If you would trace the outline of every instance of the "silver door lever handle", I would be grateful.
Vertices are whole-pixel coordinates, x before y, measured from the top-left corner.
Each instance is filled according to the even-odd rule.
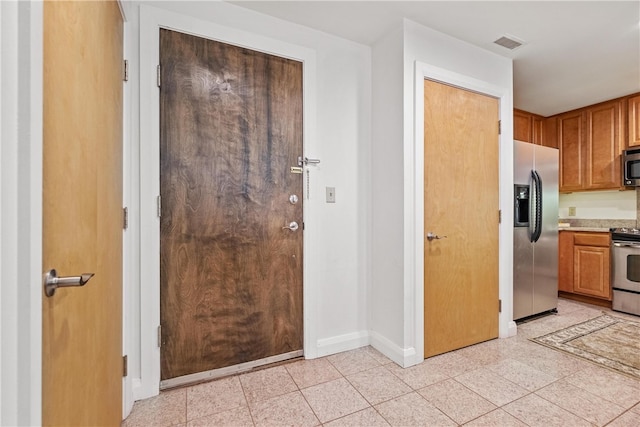
[[[307,157],[298,156],[298,166],[300,166],[312,164],[319,164],[321,160],[317,159],[311,159]]]
[[[426,237],[428,241],[437,240],[445,238],[447,238],[447,236],[439,236],[430,232],[428,232],[426,236]]]
[[[294,221],[292,222],[290,222],[288,226],[281,227],[284,229],[288,229],[293,232],[297,230],[299,227],[298,223]]]
[[[46,296],[50,297],[54,295],[57,288],[61,287],[84,286],[94,275],[94,273],[85,273],[80,276],[58,277],[55,269],[52,269],[45,274],[43,282],[44,282],[44,291]]]

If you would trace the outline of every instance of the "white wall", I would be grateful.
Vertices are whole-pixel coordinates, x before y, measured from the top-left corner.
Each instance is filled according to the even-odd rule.
[[[635,190],[620,191],[614,190],[612,191],[600,191],[578,192],[567,194],[560,194],[559,199],[559,218],[568,219],[602,219],[631,220],[635,221],[637,218],[637,195]],[[569,216],[569,207],[576,207],[576,216]]]
[[[421,142],[415,140],[415,116],[416,100],[415,73],[416,61],[492,86],[501,94],[501,113],[502,125],[500,167],[500,201],[503,214],[503,222],[500,227],[500,296],[503,301],[503,312],[500,317],[500,336],[506,336],[515,333],[515,326],[511,320],[512,282],[512,230],[510,192],[513,182],[512,117],[512,61],[405,19],[403,23],[401,44],[393,33],[375,44],[373,51],[374,110],[373,155],[374,174],[385,164],[384,174],[390,181],[375,179],[372,194],[374,210],[373,223],[373,240],[374,244],[371,306],[372,314],[372,343],[396,361],[406,366],[421,362],[423,353],[422,326],[423,313],[422,292],[421,226],[422,220],[419,196],[421,189],[422,166],[415,149]],[[390,88],[381,84],[397,86],[387,76],[397,77],[397,70],[391,69],[398,47],[403,49],[402,101],[389,93]],[[402,112],[403,122],[399,127],[396,116],[398,112]],[[391,117],[387,122],[379,119],[386,116]],[[375,271],[382,264],[380,275]],[[398,161],[397,155],[402,155],[402,162]]]
[[[305,140],[305,156],[321,159],[321,164],[310,172],[310,198],[305,201],[305,240],[314,242],[310,248],[305,245],[305,291],[312,289],[314,297],[307,308],[313,315],[313,341],[309,346],[305,341],[305,355],[316,357],[368,344],[367,288],[369,277],[370,194],[371,68],[370,48],[229,4],[218,2],[143,2],[166,13],[179,14],[182,22],[207,22],[220,36],[221,40],[243,38],[245,46],[252,47],[251,43],[300,47],[315,55],[314,68],[309,76],[315,84],[306,95],[313,98],[313,116],[305,118],[314,130]],[[156,344],[149,305],[158,304],[141,291],[152,272],[142,271],[131,264],[125,285],[131,309],[127,324],[130,370],[136,400],[156,393],[158,384],[149,384],[149,347]],[[148,246],[149,232],[158,220],[145,214],[149,197],[142,185],[148,177],[140,178],[149,142],[140,139],[140,116],[133,111],[129,148],[131,166],[126,193],[130,195],[131,233],[135,236],[126,250],[132,260],[139,260]],[[143,68],[134,57],[138,52],[138,10],[134,6],[126,33],[128,37],[126,51],[130,56],[130,86],[134,88],[148,83],[149,70]],[[133,97],[127,104],[148,115],[149,99],[136,99],[137,91],[133,89]],[[327,204],[324,200],[326,186],[336,187],[336,204]],[[146,34],[141,34],[140,55],[159,47],[145,42]],[[136,206],[136,198],[142,199],[142,206]],[[141,86],[142,93],[149,89]]]
[[[371,315],[370,327],[372,336],[372,344],[398,363],[403,364],[402,349],[405,345],[402,336],[404,317],[403,272],[405,255],[404,240],[404,158],[403,137],[404,115],[411,114],[412,106],[408,112],[404,110],[403,80],[404,68],[403,45],[403,28],[399,27],[378,41],[373,47],[373,86],[372,102],[373,120],[372,201],[372,261],[371,286],[369,300]]]
[[[0,2],[0,42],[2,54],[0,58],[0,132],[2,142],[0,146],[0,291],[0,425],[39,425],[41,421],[41,370],[42,244],[41,239],[42,225],[42,4],[37,2]]]
[[[502,212],[502,222],[499,229],[499,297],[502,301],[502,312],[499,318],[499,337],[513,336],[516,332],[515,324],[512,320],[513,254],[513,213],[512,200],[513,178],[513,67],[512,60],[474,46],[408,20],[405,21],[405,109],[414,104],[414,94],[416,90],[411,79],[413,75],[412,69],[416,60],[478,81],[502,94],[500,101],[501,134],[500,139],[500,208]],[[413,158],[410,152],[420,142],[414,141],[414,116],[405,115],[405,171],[410,170]],[[405,335],[410,336],[423,337],[422,332],[415,334],[408,325],[416,320],[405,316]],[[423,257],[419,255],[412,266],[417,277],[423,270]],[[405,281],[405,295],[411,295],[417,284]],[[421,177],[415,181],[415,186],[421,186],[423,182]],[[416,224],[423,224],[423,218],[419,217]],[[405,180],[410,180],[410,174],[405,172]],[[406,210],[413,205],[405,204]],[[419,241],[421,248],[423,241],[421,237]],[[414,171],[413,180],[417,176]],[[413,261],[406,257],[407,262]]]

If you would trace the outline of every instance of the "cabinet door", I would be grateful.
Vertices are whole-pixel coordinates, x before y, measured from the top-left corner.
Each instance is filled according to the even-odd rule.
[[[514,127],[514,139],[517,140],[532,143],[530,142],[534,142],[532,135],[532,115],[529,113],[520,110],[514,109],[513,113]]]
[[[618,100],[597,105],[586,110],[586,180],[585,184],[588,189],[615,189],[622,188],[620,156],[623,145],[624,130],[622,113],[624,109],[623,101]]]
[[[611,300],[610,273],[610,249],[606,247],[578,246],[574,246],[574,292],[587,295]]]
[[[558,268],[558,291],[573,292],[574,288],[574,233],[569,231],[562,231],[559,233],[558,252],[559,257]]]
[[[558,144],[560,149],[560,191],[569,191],[582,190],[584,186],[584,169],[585,145],[583,140],[584,136],[584,111],[578,111],[562,114],[557,117]]]
[[[557,125],[557,117],[553,116],[544,119],[543,128],[543,134],[542,145],[553,148],[559,148],[558,142]]]
[[[544,124],[544,118],[539,116],[532,116],[532,142],[537,145],[545,145]]]
[[[637,95],[628,99],[628,146],[633,147],[640,146],[640,95]]]

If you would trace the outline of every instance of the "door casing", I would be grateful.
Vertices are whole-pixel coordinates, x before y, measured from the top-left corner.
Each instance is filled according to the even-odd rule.
[[[11,392],[0,392],[0,425],[41,425],[42,321],[42,160],[43,138],[42,134],[43,68],[43,2],[5,2],[0,5],[0,40],[2,44],[2,56],[0,63],[3,86],[0,90],[0,127],[2,131],[0,190],[0,227],[2,284],[0,291],[0,366],[3,390]]]
[[[157,344],[157,331],[160,321],[160,231],[157,213],[157,197],[160,193],[159,182],[159,93],[156,83],[156,67],[159,62],[159,28],[166,28],[274,55],[293,59],[303,63],[303,126],[304,154],[312,157],[316,147],[315,136],[315,102],[316,58],[313,50],[239,30],[234,30],[204,21],[148,6],[142,5],[140,9],[140,46],[156,46],[154,49],[140,49],[140,99],[146,100],[145,108],[140,109],[140,249],[140,271],[145,272],[140,281],[140,293],[148,297],[140,305],[140,326],[141,348],[140,359],[151,363],[141,363],[141,385],[134,393],[136,399],[158,395],[160,379],[160,350]],[[303,214],[305,229],[304,246],[303,250],[305,254],[303,280],[304,284],[303,299],[304,357],[313,358],[318,356],[316,313],[314,309],[316,290],[319,286],[317,277],[308,273],[314,266],[314,246],[318,235],[314,227],[313,205],[320,203],[320,199],[308,199],[306,181],[305,183]],[[310,178],[313,183],[315,171],[310,167]]]
[[[510,273],[512,269],[512,246],[506,243],[513,238],[512,230],[513,224],[510,200],[513,177],[505,175],[505,170],[512,170],[513,158],[513,149],[511,141],[512,131],[504,131],[512,125],[511,111],[504,106],[509,105],[510,89],[422,62],[416,60],[414,78],[414,93],[416,101],[414,112],[414,128],[411,161],[404,163],[412,166],[405,171],[405,175],[413,185],[411,205],[412,221],[408,222],[405,231],[405,241],[409,242],[410,247],[405,263],[408,273],[405,278],[405,295],[411,295],[405,314],[407,335],[413,338],[412,346],[415,351],[405,362],[405,367],[420,363],[424,360],[424,238],[426,232],[424,226],[424,80],[429,79],[494,97],[499,99],[502,130],[500,137],[500,208],[502,212],[502,221],[499,227],[500,238],[499,247],[499,297],[502,302],[502,310],[499,316],[499,338],[516,335],[516,326],[512,319],[512,294]]]

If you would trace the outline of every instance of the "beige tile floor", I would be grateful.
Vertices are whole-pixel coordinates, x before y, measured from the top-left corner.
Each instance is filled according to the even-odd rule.
[[[520,324],[516,337],[494,340],[428,359],[419,365],[402,369],[373,348],[367,347],[313,360],[303,360],[184,388],[163,392],[157,397],[137,402],[122,426],[389,426],[602,426],[640,426],[640,380],[625,376],[583,360],[533,343],[528,339],[598,316],[604,309],[561,299],[558,308],[559,313]]]

